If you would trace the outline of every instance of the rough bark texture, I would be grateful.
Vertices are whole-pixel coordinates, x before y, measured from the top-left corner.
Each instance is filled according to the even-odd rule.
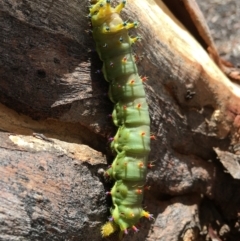
[[[99,234],[97,233],[102,221],[104,221],[104,212],[106,215],[105,199],[102,193],[104,190],[97,178],[92,175],[88,166],[83,164],[94,158],[95,165],[98,161],[104,163],[104,159],[100,153],[95,152],[88,147],[80,147],[73,144],[67,144],[57,140],[48,141],[40,140],[30,136],[10,135],[2,132],[0,136],[1,146],[1,150],[0,154],[1,164],[0,172],[1,178],[0,188],[1,192],[0,200],[1,206],[1,217],[0,240],[72,240],[87,239],[94,240]],[[77,153],[84,153],[82,156]]]
[[[107,160],[112,158],[107,142],[108,137],[113,135],[115,130],[108,116],[111,111],[112,105],[107,97],[107,84],[97,70],[101,68],[101,63],[95,53],[88,50],[94,48],[94,43],[85,30],[90,29],[86,18],[88,1],[72,0],[35,1],[25,0],[0,0],[0,106],[0,240],[101,240],[100,227],[107,219],[110,200],[106,200],[105,191],[110,189],[110,184],[105,182],[101,176],[99,169],[107,167]],[[195,241],[208,240],[240,240],[239,227],[240,200],[239,161],[240,94],[238,85],[230,81],[213,62],[199,43],[194,40],[185,28],[162,4],[159,0],[130,1],[123,15],[128,19],[138,19],[142,26],[137,31],[143,40],[135,47],[135,51],[142,59],[138,65],[140,73],[149,77],[145,85],[150,109],[151,129],[157,139],[152,144],[151,160],[155,166],[148,174],[147,183],[151,188],[146,194],[144,203],[155,218],[155,222],[141,221],[140,233],[127,235],[123,240],[158,240],[162,241],[171,240]],[[117,241],[117,234],[107,239]],[[233,59],[237,63],[237,55]]]

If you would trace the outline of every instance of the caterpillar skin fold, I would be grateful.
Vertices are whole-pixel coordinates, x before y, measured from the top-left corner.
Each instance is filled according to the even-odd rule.
[[[140,38],[131,38],[128,33],[129,29],[137,27],[137,22],[131,23],[123,20],[120,16],[121,10],[125,7],[126,1],[123,1],[115,7],[111,6],[110,0],[97,0],[90,8],[89,18],[91,19],[93,30],[93,37],[96,43],[96,49],[103,64],[102,71],[106,80],[109,82],[109,98],[115,104],[112,116],[114,124],[118,127],[117,133],[111,140],[111,147],[116,156],[110,168],[105,172],[105,176],[109,177],[115,181],[113,188],[106,194],[111,194],[112,198],[113,206],[110,211],[112,216],[107,223],[102,228],[102,235],[105,237],[119,229],[123,233],[127,234],[129,229],[137,230],[136,225],[141,217],[145,217],[149,219],[154,218],[147,211],[143,210],[142,206],[144,186],[148,163],[148,157],[150,150],[150,121],[148,107],[146,100],[144,88],[142,83],[144,79],[139,76],[131,46]]]

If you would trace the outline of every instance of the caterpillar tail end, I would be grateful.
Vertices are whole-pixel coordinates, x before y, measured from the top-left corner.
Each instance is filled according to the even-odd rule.
[[[107,237],[111,235],[113,233],[118,230],[118,228],[114,222],[107,222],[107,223],[103,225],[101,229],[102,237]]]

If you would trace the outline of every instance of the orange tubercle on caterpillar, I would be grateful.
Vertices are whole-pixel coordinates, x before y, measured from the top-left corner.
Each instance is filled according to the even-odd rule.
[[[142,105],[143,104],[138,103],[140,104],[137,104],[136,108],[140,109]]]
[[[145,185],[144,190],[150,190],[151,186],[146,186]]]
[[[144,82],[147,81],[149,77],[145,76],[142,77],[141,75],[141,79],[143,83]]]
[[[122,62],[123,63],[125,64],[127,61],[127,57],[125,57],[127,56],[123,57]]]
[[[131,79],[133,80],[130,80],[129,84],[132,85],[135,83],[135,80]]]
[[[141,61],[142,60],[142,56],[140,56],[136,54],[134,54],[134,59],[135,63],[137,63]]]
[[[146,133],[145,132],[141,132],[140,134],[142,137],[145,136]]]
[[[140,168],[144,167],[144,163],[143,162],[139,162],[138,164],[139,168]]]
[[[150,139],[153,140],[157,140],[156,136],[154,135],[150,135]]]
[[[156,165],[151,164],[153,163],[152,162],[150,163],[146,166],[150,169]]]
[[[138,194],[142,194],[142,190],[141,189],[137,189],[136,192]]]

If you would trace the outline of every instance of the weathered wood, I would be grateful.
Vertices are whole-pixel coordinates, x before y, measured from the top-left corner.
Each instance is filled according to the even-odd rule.
[[[97,165],[104,164],[105,160],[101,153],[95,151],[88,147],[64,142],[54,139],[43,140],[30,136],[10,135],[6,133],[0,132],[0,174],[1,178],[0,187],[0,208],[1,212],[0,239],[5,241],[16,240],[84,240],[88,238],[94,240],[100,236],[99,230],[104,218],[103,214],[106,213],[105,198],[102,194],[104,188],[95,177],[91,174],[91,170],[88,165]]]
[[[240,167],[239,154],[239,150],[233,150],[237,152],[237,154],[222,151],[217,148],[214,148],[214,149],[217,154],[219,158],[219,159],[223,165],[231,175],[232,177],[236,179],[240,179]]]
[[[0,83],[0,109],[0,129],[14,134],[0,133],[1,165],[1,208],[5,222],[0,228],[0,237],[5,240],[101,240],[99,227],[107,218],[104,191],[97,174],[97,168],[106,166],[106,162],[99,153],[82,146],[86,144],[95,149],[106,153],[107,139],[115,131],[108,116],[112,105],[107,98],[107,84],[97,70],[102,66],[94,52],[88,52],[95,47],[92,40],[85,30],[89,28],[87,17],[87,1],[66,1],[60,0],[50,1],[28,1],[0,0],[0,50],[1,54]],[[124,11],[125,19],[138,19],[142,26],[135,31],[143,38],[134,49],[142,59],[138,65],[140,73],[150,78],[145,84],[152,122],[151,128],[157,139],[152,144],[151,160],[155,166],[149,173],[147,183],[151,188],[146,195],[145,204],[157,220],[151,224],[147,220],[142,223],[141,232],[127,236],[124,240],[197,240],[204,240],[210,223],[217,231],[229,224],[230,230],[221,236],[230,239],[237,229],[240,199],[238,192],[240,183],[226,172],[213,149],[217,147],[222,153],[237,151],[239,140],[239,130],[240,96],[239,87],[227,78],[204,49],[193,37],[186,28],[169,10],[160,0],[130,1]],[[17,220],[16,229],[12,230],[13,220]],[[83,160],[87,160],[88,164],[82,164]],[[84,210],[83,204],[89,205]]]
[[[200,9],[197,4],[196,0],[182,0],[184,1],[179,0],[175,1],[176,0],[162,0],[168,7],[174,15],[194,37],[211,56],[212,58],[218,66],[232,81],[239,82],[240,80],[240,70],[230,62],[225,60],[221,58],[218,52],[205,19]]]

